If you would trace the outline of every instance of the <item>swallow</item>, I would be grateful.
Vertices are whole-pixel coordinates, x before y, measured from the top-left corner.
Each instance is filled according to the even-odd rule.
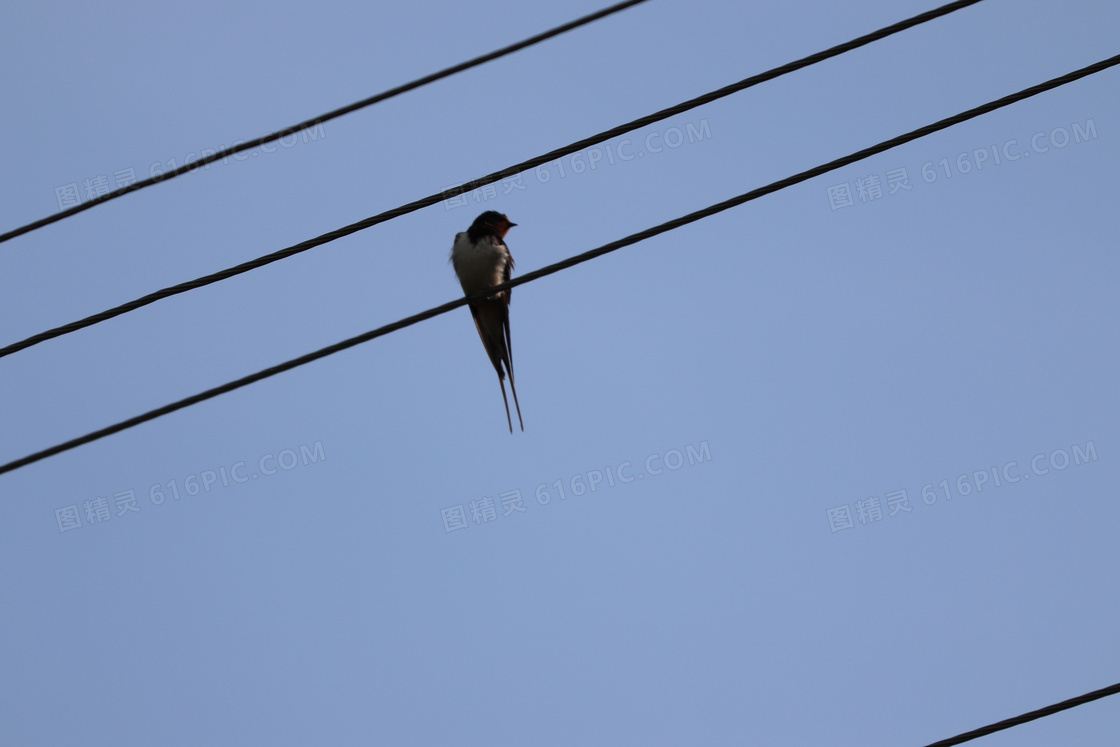
[[[516,226],[503,214],[493,211],[487,211],[479,215],[466,232],[457,233],[451,251],[450,260],[465,294],[469,295],[510,280],[515,261],[503,239],[510,228]],[[507,289],[498,293],[469,302],[469,307],[481,340],[499,379],[507,416],[507,424],[512,435],[512,425],[504,383],[506,372],[509,379],[522,431],[524,430],[514,380],[511,352],[509,313],[511,290]]]

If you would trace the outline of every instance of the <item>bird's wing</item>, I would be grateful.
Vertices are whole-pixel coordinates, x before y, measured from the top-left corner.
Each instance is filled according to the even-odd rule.
[[[469,306],[481,340],[494,368],[501,379],[505,377],[504,365],[509,369],[509,358],[507,342],[508,336],[508,317],[507,300],[501,299],[485,299],[473,302]]]
[[[514,268],[514,261],[508,247],[503,241],[499,240],[500,244],[505,251],[505,266],[503,272],[503,282],[507,282],[511,279],[511,275]],[[504,293],[506,306],[510,304],[512,289],[507,289]]]
[[[511,387],[522,431],[524,430],[513,375],[509,346],[508,295],[498,299],[486,299],[470,304],[471,312],[484,347],[498,376],[507,415],[507,423],[512,433],[512,425],[504,386],[505,374],[508,370]]]
[[[512,344],[511,340],[508,309],[511,299],[512,289],[508,289],[503,293],[502,304],[502,327],[504,343],[504,362],[509,375],[510,384],[519,418],[519,422],[522,432],[524,429],[514,379],[514,373],[512,363]],[[514,265],[514,259],[506,246],[506,263],[503,274],[503,282],[509,282]],[[508,420],[508,401],[506,405]],[[503,398],[505,394],[503,385]]]

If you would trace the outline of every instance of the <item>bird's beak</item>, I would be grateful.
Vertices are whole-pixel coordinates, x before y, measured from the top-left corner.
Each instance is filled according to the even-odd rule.
[[[508,227],[514,227],[518,225],[518,224],[510,222],[508,223]]]

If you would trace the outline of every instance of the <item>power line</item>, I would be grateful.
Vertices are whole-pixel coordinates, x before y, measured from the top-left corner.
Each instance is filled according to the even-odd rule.
[[[336,109],[319,116],[249,141],[236,144],[157,176],[128,185],[0,235],[0,243],[30,232],[127,194],[176,177],[229,156],[270,143],[297,132],[315,127],[325,122],[380,102],[528,47],[641,3],[648,0],[627,0],[502,48],[401,85],[381,93]]]
[[[407,204],[227,269],[166,288],[85,318],[42,332],[0,349],[1,358],[50,339],[65,335],[135,310],[159,300],[230,278],[426,207],[456,195],[471,191],[578,151],[638,128],[643,127],[862,46],[977,3],[983,0],[958,0],[850,41],[776,68],[592,136],[456,187]]]
[[[1041,718],[1115,694],[1120,693],[1120,682],[1111,686],[1095,691],[1015,717],[927,745],[926,747],[951,747],[999,731]]]
[[[467,304],[470,300],[482,297],[535,280],[712,215],[869,157],[887,150],[1119,64],[1120,54],[1102,61],[947,118],[727,200],[528,273],[480,292],[458,299],[233,381],[0,466],[0,474],[10,471],[245,386],[442,314]]]

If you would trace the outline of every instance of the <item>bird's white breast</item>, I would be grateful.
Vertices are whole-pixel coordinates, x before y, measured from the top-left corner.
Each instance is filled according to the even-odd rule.
[[[451,253],[452,264],[465,293],[469,293],[487,288],[504,282],[504,274],[508,259],[508,251],[504,245],[495,244],[491,237],[484,237],[478,242],[472,245],[466,232],[456,234]]]

